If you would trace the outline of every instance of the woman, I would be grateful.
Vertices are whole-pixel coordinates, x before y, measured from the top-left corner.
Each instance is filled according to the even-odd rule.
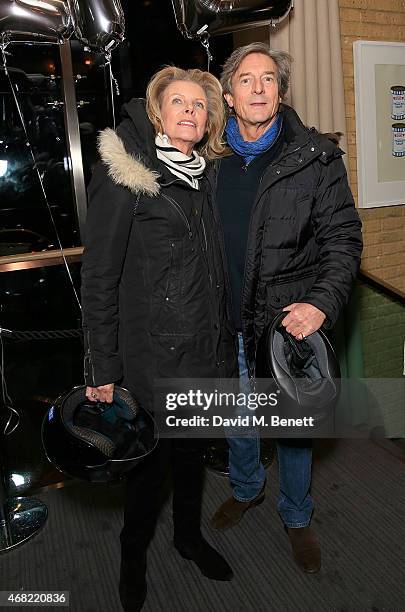
[[[222,154],[221,134],[225,123],[220,83],[208,72],[167,67],[155,74],[148,86],[146,100],[134,99],[124,107],[124,120],[115,132],[109,129],[101,133],[99,141],[100,162],[95,169],[89,191],[90,198],[82,273],[82,299],[86,348],[85,371],[88,399],[111,402],[114,382],[130,389],[144,408],[153,410],[154,392],[152,380],[162,378],[208,378],[237,376],[235,337],[228,323],[230,314],[224,272],[223,242],[212,203],[210,184],[206,174],[206,161]],[[194,561],[204,575],[213,579],[230,580],[233,572],[226,561],[205,541],[200,530],[200,516],[203,469],[202,440],[160,439],[156,450],[129,476],[121,542],[120,596],[124,608],[133,611],[141,608],[146,596],[146,550],[156,524],[161,490],[170,464],[173,472],[173,505],[174,545],[183,557]]]

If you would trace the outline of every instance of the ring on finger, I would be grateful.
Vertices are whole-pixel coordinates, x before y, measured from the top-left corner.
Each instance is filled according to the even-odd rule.
[[[97,394],[93,392],[91,393],[91,397],[95,399],[96,397],[97,399]]]
[[[303,332],[301,332],[300,336],[301,334],[301,340],[306,340],[307,337],[305,336]]]

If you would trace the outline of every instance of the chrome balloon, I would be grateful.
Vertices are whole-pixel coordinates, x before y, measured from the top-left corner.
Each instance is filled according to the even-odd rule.
[[[271,1],[259,0],[172,0],[177,26],[183,35],[188,38],[199,38],[202,33],[213,35],[229,33],[234,31],[271,23],[287,15],[292,7],[292,0],[275,0]]]
[[[71,15],[67,0],[0,0],[0,42],[4,44],[21,41],[54,42],[60,42],[64,39],[69,37],[73,29]]]
[[[86,45],[99,50],[110,51],[124,40],[125,30],[125,20],[124,13],[119,0],[69,0],[76,34],[79,39]]]

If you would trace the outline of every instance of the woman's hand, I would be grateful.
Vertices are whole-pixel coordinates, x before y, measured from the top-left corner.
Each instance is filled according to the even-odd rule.
[[[111,403],[113,402],[114,383],[110,384],[104,385],[96,387],[89,387],[91,386],[86,387],[86,395],[87,399],[93,402],[98,402],[96,401]]]

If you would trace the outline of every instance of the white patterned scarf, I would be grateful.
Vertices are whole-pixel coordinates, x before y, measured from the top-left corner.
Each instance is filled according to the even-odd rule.
[[[202,177],[206,164],[205,159],[193,150],[191,157],[183,153],[171,145],[169,138],[166,134],[157,133],[155,140],[157,157],[164,163],[171,173],[185,181],[195,189],[199,190],[199,181]]]

